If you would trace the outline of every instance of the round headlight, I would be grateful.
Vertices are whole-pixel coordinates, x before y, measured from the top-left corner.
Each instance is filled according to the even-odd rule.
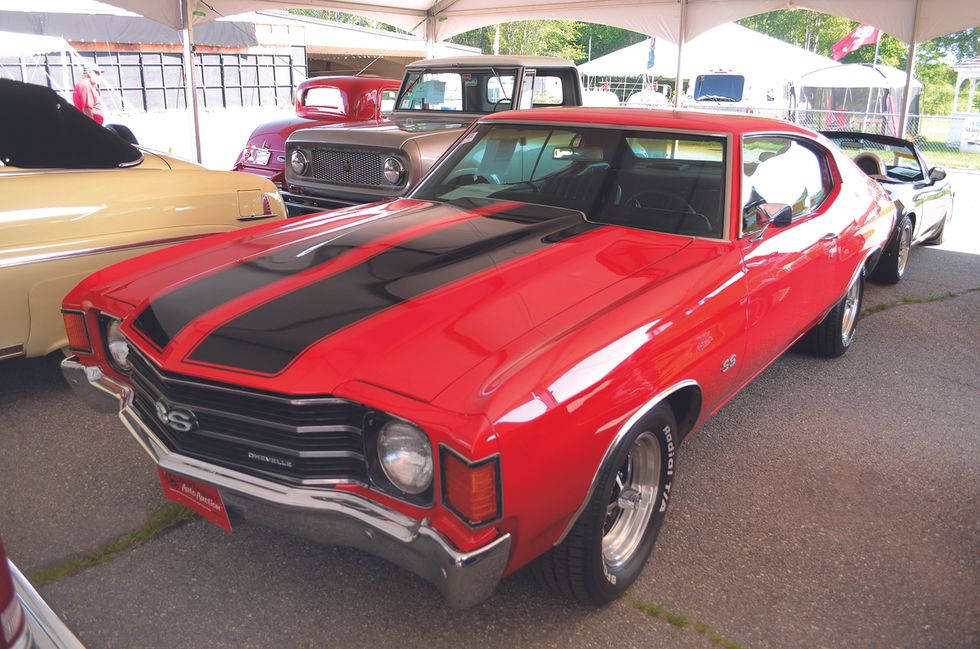
[[[119,369],[126,372],[131,370],[132,366],[129,360],[130,347],[120,330],[120,322],[116,320],[112,320],[107,328],[106,337],[109,354],[114,365]]]
[[[419,494],[425,491],[432,482],[433,472],[433,462],[431,446],[425,433],[417,427],[402,421],[393,420],[386,423],[380,431],[377,444],[378,457],[385,476],[399,489],[409,494]]]
[[[391,184],[394,185],[400,184],[404,178],[405,174],[405,167],[401,160],[395,157],[388,157],[385,161],[383,167],[383,173],[386,181]]]
[[[306,171],[308,167],[308,158],[301,150],[297,149],[290,154],[290,166],[293,172],[298,175],[303,175]]]

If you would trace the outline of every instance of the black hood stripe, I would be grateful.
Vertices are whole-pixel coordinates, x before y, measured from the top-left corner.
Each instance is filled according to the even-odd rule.
[[[457,207],[434,212],[432,205],[424,205],[367,222],[349,229],[335,230],[280,249],[273,253],[249,259],[180,287],[151,301],[133,322],[133,328],[159,351],[166,347],[180,331],[195,319],[230,301],[290,276],[322,265],[350,251],[409,228],[420,226],[449,214],[461,212]]]
[[[373,316],[386,309],[479,272],[599,227],[584,221],[580,213],[569,210],[536,206],[520,206],[509,210],[454,224],[401,243],[349,268],[274,298],[230,320],[213,331],[185,358],[185,362],[267,376],[281,373],[311,345],[350,325]]]

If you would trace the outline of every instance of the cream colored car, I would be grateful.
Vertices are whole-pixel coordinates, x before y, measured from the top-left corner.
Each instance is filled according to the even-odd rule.
[[[63,298],[81,279],[106,266],[163,247],[213,234],[285,218],[285,207],[272,182],[252,174],[208,170],[194,164],[132,146],[84,116],[47,88],[0,79],[0,174],[0,359],[40,356],[68,346],[60,306]]]

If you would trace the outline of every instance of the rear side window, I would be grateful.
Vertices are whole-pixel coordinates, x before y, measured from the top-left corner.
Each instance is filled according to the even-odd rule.
[[[537,76],[534,80],[532,104],[536,106],[544,106],[561,105],[564,103],[564,99],[562,79],[556,76]]]
[[[397,96],[397,90],[393,89],[382,90],[381,95],[381,106],[380,110],[381,114],[386,114],[390,112],[394,109]]]
[[[334,110],[340,111],[343,106],[343,98],[339,89],[335,87],[315,87],[307,90],[304,101],[305,106]]]
[[[756,208],[765,203],[785,204],[790,206],[795,217],[809,213],[819,207],[830,191],[830,180],[825,159],[818,151],[793,138],[768,136],[747,138],[743,141],[742,160],[742,183],[743,233],[753,232],[761,227],[756,218]]]

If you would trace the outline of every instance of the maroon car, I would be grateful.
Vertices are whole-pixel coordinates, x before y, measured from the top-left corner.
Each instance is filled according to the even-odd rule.
[[[286,138],[296,130],[314,126],[350,122],[372,121],[382,119],[394,106],[401,80],[381,78],[342,76],[326,76],[307,79],[298,85],[294,107],[297,115],[264,123],[256,128],[235,163],[233,170],[250,172],[271,179],[279,188],[283,187],[285,162],[284,147]]]

